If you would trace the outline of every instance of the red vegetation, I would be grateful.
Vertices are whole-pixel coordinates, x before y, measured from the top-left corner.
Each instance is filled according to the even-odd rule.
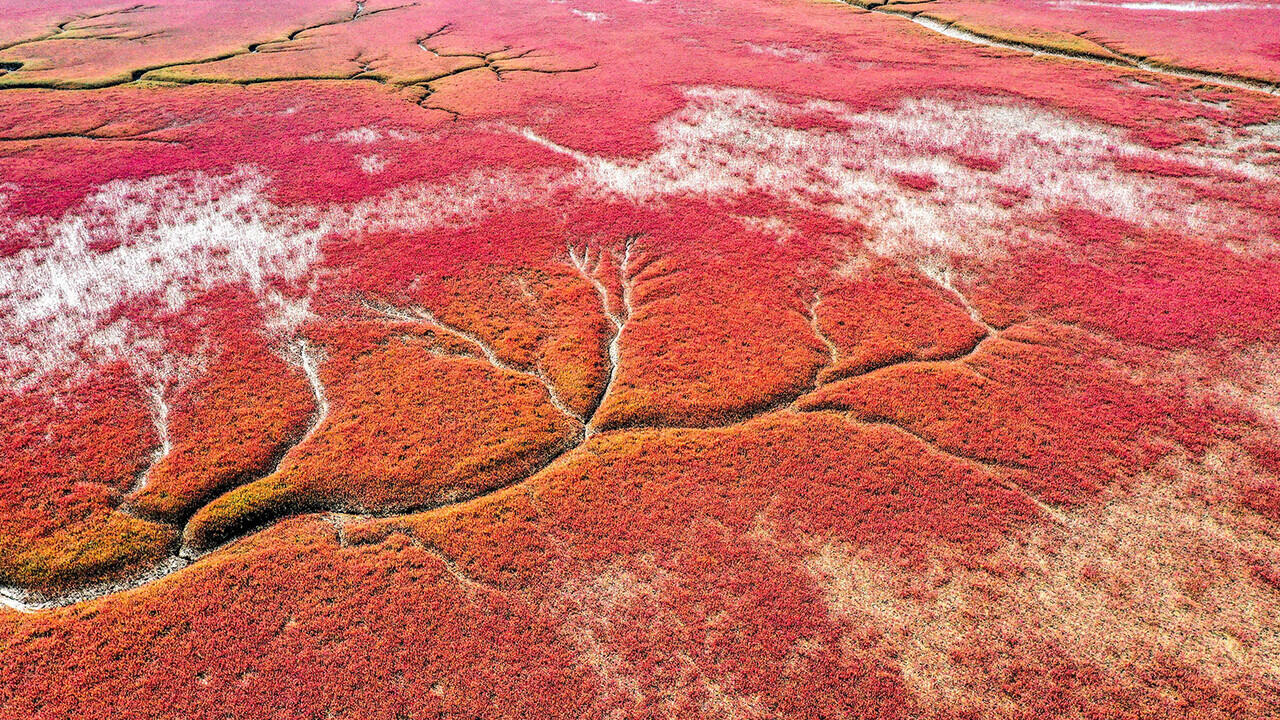
[[[1056,223],[1068,244],[1060,248],[1027,249],[1015,263],[995,270],[990,294],[1009,306],[1066,323],[1081,323],[1121,339],[1165,349],[1206,348],[1225,341],[1240,348],[1254,342],[1273,342],[1280,339],[1280,327],[1273,319],[1280,315],[1280,297],[1270,290],[1280,283],[1280,262],[1271,257],[1253,257],[1213,243],[1169,233],[1146,233],[1126,223],[1080,209],[1060,212]]]
[[[218,357],[207,364],[201,377],[175,389],[168,401],[167,429],[172,447],[147,473],[143,489],[129,500],[129,507],[137,513],[173,521],[185,517],[224,490],[268,472],[280,453],[304,432],[309,418],[316,412],[310,390],[301,370],[268,347],[262,336],[246,331],[262,321],[246,311],[254,307],[232,292],[205,300],[216,309],[217,327],[186,328],[191,335],[177,342],[206,343],[217,337]]]
[[[894,178],[905,187],[914,190],[924,192],[932,190],[938,186],[938,182],[932,177],[926,174],[914,173],[897,173]],[[976,168],[979,169],[987,169],[985,168]]]
[[[631,319],[623,331],[616,387],[600,410],[599,423],[603,429],[638,426],[703,426],[721,424],[773,405],[804,391],[824,361],[823,351],[810,330],[799,293],[800,280],[775,269],[813,247],[807,243],[762,254],[758,250],[774,241],[745,229],[732,218],[693,223],[700,207],[693,205],[674,208],[670,219],[653,218],[652,230],[636,241],[629,269]]]
[[[861,539],[906,554],[901,562],[920,562],[938,541],[987,548],[1001,528],[1035,510],[981,472],[941,456],[901,432],[877,428],[861,432],[838,419],[789,415],[729,432],[657,432],[603,439],[542,475],[534,497],[524,491],[384,528],[346,529],[346,550],[336,546],[327,523],[288,523],[197,565],[198,587],[164,580],[151,600],[113,601],[89,623],[107,633],[152,601],[198,615],[199,624],[172,636],[177,617],[164,611],[117,640],[169,659],[138,671],[159,681],[143,703],[192,708],[190,698],[265,707],[340,711],[354,701],[373,717],[409,702],[402,693],[419,686],[440,688],[412,702],[476,708],[519,708],[515,695],[473,696],[467,688],[508,666],[561,678],[554,695],[539,699],[539,713],[578,716],[582,704],[681,713],[717,702],[761,702],[769,711],[810,715],[835,706],[856,717],[900,717],[911,703],[886,660],[856,649],[840,650],[842,626],[831,620],[806,571],[783,563],[817,538]],[[400,689],[379,700],[356,689],[337,706],[306,684],[280,695],[299,673],[328,689],[343,667],[399,669],[403,652],[423,650],[388,623],[410,623],[433,638]],[[27,630],[43,650],[42,662],[56,663],[57,649],[83,645],[73,634],[81,629]],[[229,663],[215,663],[214,646],[181,653],[157,647],[213,633]],[[82,697],[89,703],[119,689],[118,676],[93,680]],[[38,666],[8,666],[4,676],[31,682],[43,672]],[[47,698],[60,705],[73,699],[42,682]],[[583,651],[586,665],[571,672],[564,665]],[[249,590],[230,579],[247,573],[256,579]],[[948,479],[925,482],[921,467]],[[742,478],[734,487],[719,486],[721,477]],[[283,590],[293,596],[283,604],[270,599]],[[497,659],[519,647],[521,658]],[[251,615],[253,624],[226,624]],[[565,630],[543,635],[548,623]],[[250,609],[268,602],[267,615]],[[662,687],[687,688],[667,696]]]
[[[569,408],[580,414],[586,414],[602,393],[608,370],[604,349],[610,332],[595,289],[574,271],[568,255],[567,232],[555,221],[531,208],[490,219],[506,231],[496,237],[484,226],[457,231],[440,231],[418,234],[387,233],[330,244],[325,259],[334,272],[332,294],[339,306],[349,306],[351,296],[408,309],[423,307],[448,325],[465,330],[486,342],[501,360],[513,367],[543,373]],[[591,252],[612,251],[619,237],[608,237]],[[370,244],[381,249],[379,253],[369,253]]]
[[[1106,482],[1121,480],[1152,461],[1162,447],[1142,437],[1170,437],[1175,428],[1162,426],[1176,406],[1152,396],[1086,356],[1055,347],[1053,336],[1012,331],[990,342],[969,360],[958,362],[901,364],[829,386],[802,401],[801,407],[846,409],[869,421],[887,421],[899,424],[957,454],[1016,469],[1017,482],[1042,500],[1052,503],[1073,503],[1086,499]]]
[[[0,400],[0,416],[3,426],[0,471],[0,585],[73,586],[147,563],[164,553],[174,534],[170,528],[122,514],[115,509],[146,466],[149,450],[157,444],[149,411],[129,370],[119,364],[101,369],[92,380],[80,382],[65,393],[8,392]]]
[[[837,347],[837,361],[825,369],[819,379],[824,382],[864,373],[879,367],[912,360],[933,360],[959,356],[971,351],[987,331],[971,319],[945,290],[926,278],[886,261],[877,261],[857,271],[853,279],[825,284],[817,315],[820,327]]]
[[[1274,6],[1264,0],[1183,2],[1070,1],[1051,3],[1017,0],[997,3],[986,0],[934,0],[916,7],[932,17],[954,22],[961,27],[1004,40],[1040,45],[1069,53],[1109,57],[1149,58],[1154,65],[1197,69],[1275,82],[1280,76],[1280,61],[1266,35],[1257,30],[1274,22]],[[1212,24],[1212,32],[1189,32],[1202,24]]]
[[[1280,467],[1277,137],[1271,96],[1103,65],[972,47],[894,17],[805,0],[356,3],[255,6],[161,2],[139,8],[21,7],[0,37],[0,588],[6,601],[77,601],[77,588],[96,597],[67,607],[0,615],[0,717],[625,717],[804,718],[1271,717],[1280,705],[1272,675],[1280,616]],[[1168,62],[1256,75],[1274,71],[1257,10],[1215,11],[1222,29],[1183,34],[1164,13],[1143,26],[1111,6],[935,1],[925,11],[1081,54],[1163,53]],[[158,580],[137,575],[205,553]]]
[[[373,548],[336,549],[332,527],[323,522],[296,521],[201,566],[210,573],[198,584],[167,581],[156,586],[166,598],[149,613],[145,599],[111,603],[75,624],[57,616],[38,617],[17,628],[5,617],[7,647],[26,646],[31,653],[23,666],[7,664],[17,655],[6,651],[1,703],[8,713],[72,713],[82,717],[161,716],[215,717],[234,707],[240,713],[254,716],[331,714],[385,719],[456,712],[477,715],[579,717],[590,701],[590,682],[569,649],[557,643],[557,632],[538,622],[529,606],[496,593],[475,594],[458,585],[435,555],[400,541]],[[95,648],[117,656],[106,673],[98,660],[68,666],[62,650]]]
[[[387,718],[407,708],[430,712],[516,713],[576,717],[619,709],[629,715],[699,713],[716,706],[816,717],[838,708],[842,717],[946,717],[942,708],[918,705],[897,660],[936,670],[929,644],[893,650],[900,628],[877,614],[880,601],[914,612],[977,577],[986,589],[952,625],[908,624],[927,643],[937,629],[957,636],[942,653],[951,672],[974,683],[960,698],[997,695],[1046,714],[1120,712],[1153,719],[1181,709],[1207,717],[1256,714],[1275,694],[1247,680],[1233,688],[1160,653],[1111,668],[1079,658],[1052,626],[1037,630],[1005,615],[1005,596],[1021,574],[1038,572],[1006,554],[1007,534],[1040,512],[993,473],[937,452],[899,429],[861,426],[832,416],[784,414],[723,431],[648,431],[600,437],[525,485],[473,503],[400,519],[353,524],[341,516],[283,523],[138,594],[102,601],[91,614],[33,618],[11,632],[33,661],[0,663],[0,673],[25,691],[8,705],[26,709],[35,690],[46,704],[95,715],[132,681],[152,688],[132,708],[198,713],[232,704],[260,713],[313,711]],[[84,660],[89,636],[112,638],[108,651],[161,658],[119,674],[82,673],[75,685],[47,681],[69,652]],[[908,585],[861,585],[860,566]],[[858,558],[842,555],[844,547],[864,547]]]
[[[322,370],[331,408],[318,427],[284,457],[277,472],[231,491],[198,511],[186,528],[186,540],[197,547],[209,547],[265,520],[308,509],[328,507],[396,509],[429,506],[468,497],[528,475],[570,441],[577,431],[571,420],[552,407],[543,386],[535,380],[504,373],[478,359],[458,360],[433,356],[430,335],[422,342],[407,327],[408,335],[342,347],[326,344],[332,354]]]

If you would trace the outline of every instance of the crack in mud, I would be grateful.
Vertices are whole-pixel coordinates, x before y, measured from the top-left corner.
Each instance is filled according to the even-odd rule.
[[[954,271],[949,265],[930,264],[920,267],[921,271],[930,278],[941,288],[952,294],[974,322],[984,328],[984,335],[967,351],[954,357],[928,360],[912,360],[889,363],[857,374],[850,377],[860,377],[890,368],[913,365],[958,364],[984,380],[994,383],[998,382],[976,368],[967,361],[978,354],[984,345],[990,341],[1002,339],[1002,333],[1009,328],[1002,328],[991,325],[981,312],[955,284]],[[896,428],[948,455],[978,463],[989,469],[997,468],[1030,472],[1032,468],[1023,465],[971,458],[948,451],[921,435],[887,419],[877,419],[876,424],[888,425]],[[1004,476],[1001,481],[1007,488],[1019,493],[1057,523],[1064,526],[1073,524],[1065,515],[1010,478]]]
[[[0,143],[24,143],[64,139],[79,139],[106,142],[146,142],[170,145],[181,145],[186,144],[181,141],[128,136],[102,136],[77,133],[48,133],[36,135],[17,137],[0,137]]]
[[[398,534],[407,538],[409,545],[422,551],[436,559],[461,587],[473,591],[502,592],[501,588],[492,583],[479,580],[465,571],[455,559],[434,543],[423,540],[412,527],[396,527],[386,534],[371,538],[351,540],[346,536],[346,524],[351,521],[367,521],[377,519],[374,515],[337,512],[324,513],[324,520],[334,527],[336,541],[339,548],[352,548],[378,545],[384,543],[391,537]]]
[[[418,5],[414,2],[369,11],[365,11],[365,4],[364,0],[360,0],[354,3],[352,15],[307,26],[291,31],[285,37],[249,44],[244,52],[253,53],[260,52],[262,47],[293,42],[306,33],[319,29],[354,22],[359,19]]]
[[[500,81],[509,73],[566,74],[588,71],[599,67],[598,63],[574,67],[552,68],[509,64],[514,61],[535,59],[535,48],[513,53],[511,45],[489,52],[444,52],[424,44],[429,40],[450,33],[454,24],[448,23],[418,39],[415,44],[424,51],[442,58],[471,58],[477,62],[432,76],[393,81],[376,74],[372,63],[359,55],[351,60],[358,67],[354,72],[346,74],[290,75],[250,78],[147,77],[162,70],[211,64],[242,55],[260,53],[297,52],[305,49],[285,47],[307,33],[322,28],[349,23],[384,13],[416,6],[415,2],[368,11],[361,0],[350,15],[296,29],[281,37],[251,43],[242,48],[196,60],[182,60],[129,70],[127,77],[95,82],[65,82],[53,81],[0,83],[0,90],[34,89],[68,91],[104,89],[144,82],[153,82],[179,86],[209,84],[248,86],[286,82],[370,81],[400,90],[420,90],[419,95],[410,102],[425,110],[435,110],[449,114],[455,122],[463,116],[460,111],[426,102],[436,91],[433,83],[476,70],[489,70]],[[55,133],[25,138],[0,138],[0,142],[55,139],[60,137],[181,144],[177,141],[121,136],[92,137],[81,133]],[[78,17],[60,24],[54,35],[63,32],[69,24],[93,17],[139,11],[150,6],[138,6],[94,16]],[[21,70],[25,63],[13,61],[0,61],[0,77]],[[53,39],[51,35],[0,47],[0,52],[10,47]],[[140,39],[154,34],[122,39]]]
[[[581,425],[585,424],[585,420],[563,402],[553,384],[539,367],[532,370],[515,367],[503,361],[487,342],[475,334],[447,324],[441,321],[427,309],[416,306],[406,309],[367,299],[361,302],[367,308],[387,318],[401,322],[424,323],[439,329],[444,333],[465,341],[479,350],[481,358],[498,371],[524,376],[535,380],[543,386],[549,397],[550,402],[556,410],[576,421]],[[473,355],[447,353],[450,357],[476,357]]]
[[[473,591],[502,592],[500,588],[491,583],[479,580],[463,570],[456,560],[441,549],[437,544],[422,540],[412,528],[397,528],[390,534],[401,534],[408,538],[409,544],[438,560],[461,587]],[[373,519],[369,516],[345,514],[341,516],[341,523],[349,519],[364,520]],[[354,543],[358,545],[371,545],[384,542],[389,535],[366,543]]]
[[[1002,331],[1012,328],[998,328],[987,323],[980,313],[954,285],[949,267],[938,274],[935,267],[921,269],[943,289],[954,295],[960,305],[976,323],[985,329],[984,334],[973,345],[954,355],[925,359],[895,359],[875,366],[840,374],[834,372],[834,365],[840,350],[821,330],[817,322],[817,309],[821,302],[821,294],[815,291],[815,301],[806,306],[811,331],[828,349],[830,361],[818,369],[809,388],[733,412],[723,414],[719,422],[695,426],[679,426],[688,429],[698,428],[707,429],[736,425],[767,414],[784,410],[795,412],[810,412],[798,407],[798,402],[824,386],[840,381],[869,375],[892,368],[917,365],[942,365],[957,364],[991,382],[998,382],[985,376],[965,362],[979,353],[987,342],[1001,338]],[[620,426],[612,429],[631,431],[670,429],[678,426],[640,424]]]
[[[1078,524],[1056,508],[1041,500],[1034,494],[1007,476],[1000,480],[1007,488],[1021,494],[1041,511],[1060,525],[1064,527],[1071,527]]]
[[[820,291],[815,291],[813,299],[807,306],[809,325],[815,337],[824,344],[828,352],[827,362],[815,372],[811,388],[816,391],[823,383],[823,375],[832,369],[838,364],[839,356],[839,347],[822,331],[818,315],[818,309],[822,302]]]
[[[31,613],[59,608],[124,592],[144,586],[163,578],[189,566],[192,561],[177,555],[169,555],[150,568],[128,580],[97,583],[60,594],[45,593],[12,587],[0,587],[0,604],[22,613]]]
[[[474,578],[461,569],[458,564],[435,545],[421,542],[416,536],[411,536],[415,546],[421,549],[441,562],[449,574],[464,588],[475,590],[482,589],[497,592],[497,588],[491,586]]]
[[[298,364],[306,377],[313,395],[313,401],[315,408],[312,421],[306,431],[293,445],[295,447],[308,440],[329,416],[330,406],[325,388],[319,373],[319,362],[313,353],[310,345],[304,338],[295,342],[294,349],[298,355]],[[276,467],[265,476],[271,475],[279,470],[279,462]]]
[[[28,135],[0,135],[0,143],[5,142],[19,143],[63,139],[81,139],[95,141],[134,142],[147,142],[176,145],[185,144],[181,141],[149,137],[147,136],[153,133],[168,129],[164,127],[130,133],[113,134],[97,132],[111,125],[113,121],[105,121],[84,129],[76,131],[39,133]]]
[[[953,355],[923,359],[919,359],[909,356],[904,359],[900,356],[882,363],[853,372],[841,373],[829,373],[824,384],[852,378],[865,376],[897,367],[959,364],[964,368],[990,382],[997,382],[970,365],[967,361],[978,354],[987,343],[1002,338],[1003,332],[1017,326],[1002,328],[990,324],[982,314],[954,284],[954,270],[948,266],[933,264],[921,265],[919,269],[941,289],[953,296],[975,324],[983,327],[983,335],[970,347]]]
[[[974,322],[984,327],[988,334],[997,334],[1000,330],[987,322],[982,314],[955,285],[954,269],[950,265],[935,263],[921,265],[920,270],[940,287],[955,297],[966,312]]]
[[[494,51],[484,52],[447,52],[426,44],[430,40],[449,34],[454,28],[453,23],[447,23],[415,40],[417,48],[438,58],[467,58],[477,62],[461,67],[425,81],[409,83],[404,86],[421,88],[423,92],[416,103],[420,108],[441,111],[451,115],[455,121],[461,117],[461,112],[440,106],[426,104],[426,100],[436,92],[433,83],[451,77],[477,70],[492,72],[497,80],[502,81],[504,73],[528,72],[547,74],[561,74],[581,72],[597,68],[599,63],[579,67],[561,68],[514,67],[500,63],[531,58],[536,49],[530,48],[511,55],[513,47],[508,45]]]
[[[0,52],[14,48],[54,40],[111,40],[115,39],[134,40],[155,36],[160,33],[149,33],[137,36],[114,36],[80,35],[72,37],[64,37],[67,33],[89,28],[76,28],[71,25],[90,20],[129,14],[154,9],[155,6],[139,4],[130,7],[77,16],[54,25],[54,30],[42,36],[17,41],[0,46]],[[23,63],[16,63],[20,68]]]
[[[855,0],[837,0],[847,5],[871,12],[903,18],[946,37],[984,46],[1097,64],[1124,69],[1135,70],[1222,86],[1280,96],[1280,84],[1241,74],[1215,72],[1167,63],[1156,62],[1142,56],[1117,50],[1077,33],[1081,37],[1105,50],[1109,54],[1078,52],[1027,41],[1007,40],[969,28],[958,21],[944,21],[927,15],[925,10],[914,9],[933,0],[922,0],[918,2],[872,2],[862,3]],[[899,8],[907,4],[910,8]]]
[[[173,526],[177,533],[176,546],[153,566],[128,579],[104,581],[61,593],[54,593],[15,587],[0,587],[0,604],[25,613],[56,608],[120,593],[152,583],[188,566],[200,558],[219,550],[244,537],[246,533],[216,547],[202,551],[187,547],[182,542],[187,524],[199,508],[172,521],[156,518],[146,518],[151,521]],[[290,348],[296,355],[296,362],[306,377],[312,391],[315,410],[306,431],[280,451],[270,469],[254,476],[248,482],[275,474],[288,453],[308,439],[327,417],[330,407],[324,386],[319,376],[319,362],[307,340],[299,339]],[[136,497],[145,487],[146,476],[172,449],[168,426],[169,407],[163,398],[165,387],[157,386],[147,391],[153,401],[153,418],[162,441],[154,460],[127,495],[126,500]],[[141,517],[125,503],[119,510],[131,516]]]
[[[629,267],[634,244],[641,236],[632,234],[625,239],[623,256],[619,261],[618,276],[621,298],[621,314],[610,309],[612,305],[608,291],[599,277],[603,251],[598,252],[593,264],[590,258],[590,249],[584,245],[580,255],[571,245],[568,249],[570,263],[585,280],[594,287],[600,298],[603,314],[615,329],[607,347],[609,366],[606,382],[602,391],[585,416],[584,429],[584,438],[589,438],[596,432],[594,426],[595,416],[609,395],[618,376],[621,337],[633,313],[631,296],[634,279],[630,274]]]
[[[953,269],[943,265],[921,266],[922,271],[942,289],[952,294],[974,322],[984,328],[984,334],[974,345],[963,352],[949,357],[920,360],[914,359],[893,361],[852,374],[822,378],[824,370],[834,367],[839,349],[821,330],[817,320],[817,310],[822,298],[816,291],[814,301],[807,306],[812,331],[827,346],[830,353],[830,362],[816,373],[811,389],[773,402],[760,408],[752,408],[727,416],[722,424],[682,427],[667,425],[636,425],[616,429],[623,432],[668,429],[702,430],[731,427],[779,412],[834,414],[865,425],[877,425],[891,427],[950,457],[981,465],[996,474],[1018,471],[1031,472],[1032,468],[1021,464],[964,456],[942,448],[934,441],[887,418],[858,418],[848,411],[826,408],[803,409],[798,406],[799,402],[823,386],[846,379],[867,376],[892,368],[916,365],[958,365],[989,382],[997,382],[966,362],[978,354],[986,343],[1002,338],[1002,332],[1011,328],[999,328],[988,323],[978,308],[955,286]],[[1008,477],[1000,479],[1007,488],[1019,493],[1057,523],[1066,527],[1073,524],[1066,516]]]
[[[0,86],[0,90],[23,89],[68,90],[89,90],[116,87],[143,81],[149,73],[172,68],[195,66],[217,62],[241,55],[255,53],[266,46],[292,42],[305,33],[321,28],[352,22],[379,14],[416,6],[415,2],[371,11],[360,11],[348,16],[303,27],[290,32],[284,37],[251,43],[242,48],[196,60],[185,60],[159,64],[130,70],[126,78],[87,83],[65,82],[43,82],[7,83]],[[278,82],[284,79],[269,79],[257,81],[236,81],[223,79],[202,81],[193,79],[189,81],[163,81],[178,84],[202,82],[245,85],[271,81]],[[353,79],[333,76],[313,77],[289,78],[289,80],[338,80]],[[84,18],[78,18],[63,23],[60,27]],[[0,47],[0,52],[7,49],[12,46]]]
[[[155,431],[160,442],[153,454],[152,459],[144,470],[138,474],[134,484],[125,495],[124,501],[119,509],[132,515],[127,502],[145,489],[150,473],[172,452],[172,442],[169,429],[170,408],[164,396],[168,389],[167,384],[159,383],[147,389],[147,394],[151,402],[151,413]]]
[[[933,440],[898,423],[885,418],[870,418],[858,417],[850,412],[830,409],[813,409],[799,412],[819,413],[836,415],[853,424],[871,427],[886,427],[911,438],[928,447],[934,452],[967,464],[979,466],[996,478],[1000,485],[1011,491],[1018,493],[1057,524],[1065,528],[1074,527],[1077,523],[1059,510],[1041,500],[1034,494],[1008,476],[1013,472],[1033,472],[1034,468],[1016,463],[998,461],[965,455],[946,449]]]

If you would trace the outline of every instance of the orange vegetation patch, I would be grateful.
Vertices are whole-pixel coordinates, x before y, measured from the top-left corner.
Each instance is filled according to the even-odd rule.
[[[826,284],[816,309],[819,326],[837,347],[836,362],[824,370],[819,379],[826,382],[867,372],[879,367],[912,360],[932,360],[962,355],[972,349],[985,336],[985,328],[973,320],[948,292],[929,279],[893,263],[880,260],[856,264],[850,270],[851,278]]]
[[[1146,481],[1069,516],[1071,531],[1035,520],[1042,512],[991,470],[935,450],[905,432],[826,414],[781,414],[730,429],[603,434],[527,483],[472,503],[389,520],[361,520],[335,515],[288,521],[198,562],[192,569],[137,592],[12,625],[0,673],[24,690],[9,706],[28,707],[36,687],[47,706],[84,709],[92,717],[125,682],[144,681],[152,690],[136,705],[199,713],[206,704],[393,717],[396,711],[528,712],[551,718],[608,712],[818,716],[835,707],[843,717],[1023,716],[1028,711],[1160,718],[1181,711],[1212,718],[1255,715],[1278,698],[1255,675],[1276,647],[1267,630],[1278,607],[1264,579],[1245,570],[1264,538],[1247,516],[1197,500],[1189,485],[1217,486],[1225,476],[1171,463],[1167,485]],[[75,686],[48,683],[48,670],[71,653],[117,652],[123,646],[136,656],[160,658],[120,675],[85,674]],[[110,646],[85,642],[89,636],[113,638]]]
[[[330,356],[322,369],[329,409],[315,429],[282,459],[277,472],[235,489],[199,510],[186,528],[186,540],[197,547],[209,547],[263,521],[293,512],[323,507],[394,509],[432,505],[468,497],[530,474],[577,435],[577,425],[551,405],[545,387],[533,379],[500,370],[479,359],[436,356],[431,338],[405,329],[407,337],[393,336],[376,343],[358,341],[344,347],[328,345]]]
[[[678,545],[689,523],[707,522],[745,533],[765,518],[785,534],[803,533],[871,544],[910,563],[921,561],[939,542],[977,550],[991,545],[1011,524],[1038,516],[1035,506],[1000,481],[1000,472],[938,450],[899,428],[864,424],[827,413],[802,414],[783,412],[723,430],[658,430],[605,434],[559,460],[530,482],[481,502],[400,520],[381,521],[387,528],[412,527],[419,538],[439,547],[474,576],[501,584],[508,575],[517,580],[552,568],[543,555],[593,562]],[[711,482],[712,478],[731,477],[733,483]]]
[[[4,422],[2,483],[4,512],[0,514],[0,585],[74,586],[141,565],[162,555],[174,537],[170,528],[121,513],[116,508],[147,466],[149,452],[157,443],[150,410],[128,368],[117,365],[64,393],[6,393],[0,401],[0,415]]]
[[[801,408],[846,410],[865,420],[894,422],[955,453],[1015,470],[1016,481],[1047,503],[1072,503],[1084,500],[1110,481],[1119,480],[1144,467],[1165,450],[1165,439],[1177,435],[1169,414],[1175,406],[1137,386],[1121,374],[1072,347],[1080,337],[1015,327],[984,343],[969,357],[956,361],[902,363],[830,385],[801,400]]]
[[[151,613],[147,595],[110,602],[87,614],[41,616],[17,626],[7,615],[0,623],[5,629],[4,689],[0,696],[5,712],[69,712],[85,717],[119,717],[121,696],[130,696],[127,713],[217,715],[235,706],[247,713],[332,714],[389,719],[405,713],[426,715],[463,709],[479,716],[506,713],[573,718],[589,707],[591,685],[569,650],[557,644],[557,635],[522,601],[460,587],[436,555],[402,542],[372,548],[339,549],[329,523],[300,519],[200,565],[203,581],[192,585],[176,576],[159,584],[167,599]],[[59,649],[120,653],[138,661],[114,671],[104,673],[98,661],[69,668]],[[20,647],[35,653],[21,667],[8,664]],[[149,686],[145,694],[131,691],[139,681]]]
[[[216,327],[190,328],[189,343],[208,343],[211,336],[220,340],[216,359],[207,360],[200,378],[155,389],[166,408],[167,451],[147,470],[140,490],[129,497],[128,508],[145,517],[157,517],[171,522],[182,520],[222,491],[268,472],[280,453],[303,433],[316,408],[297,356],[286,360],[287,347],[275,353],[262,336],[242,331],[262,321],[246,311],[254,306],[228,292],[217,304],[219,310]]]

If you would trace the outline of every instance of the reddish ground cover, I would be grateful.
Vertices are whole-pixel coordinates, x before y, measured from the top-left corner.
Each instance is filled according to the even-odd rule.
[[[0,595],[0,717],[51,717],[1268,717],[1280,712],[1280,529],[1280,261],[1280,100],[1227,76],[1179,77],[1114,59],[1127,52],[1181,66],[1275,81],[1266,46],[1241,41],[1243,28],[1280,26],[1274,8],[1150,9],[1079,4],[912,4],[976,30],[1098,57],[1075,60],[954,39],[878,10],[802,0],[448,2],[436,3],[54,5],[8,9],[0,43]],[[1175,13],[1227,19],[1218,26],[1174,22]]]
[[[964,0],[928,0],[882,4],[885,10],[922,14],[926,17],[992,39],[1107,59],[1124,64],[1146,61],[1158,66],[1223,73],[1243,79],[1255,79],[1274,85],[1280,78],[1280,47],[1269,33],[1258,31],[1274,22],[1275,4],[1264,0],[1019,0],[995,2]]]

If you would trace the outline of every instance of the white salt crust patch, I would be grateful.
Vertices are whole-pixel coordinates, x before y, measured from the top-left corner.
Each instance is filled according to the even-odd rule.
[[[313,270],[321,258],[321,241],[330,234],[423,229],[463,225],[510,203],[529,201],[555,180],[545,174],[474,173],[450,184],[413,184],[353,204],[320,208],[302,206],[278,207],[263,194],[269,180],[254,168],[240,167],[227,174],[186,173],[107,183],[60,218],[6,218],[6,202],[14,187],[0,189],[0,241],[37,240],[33,246],[0,260],[0,381],[16,389],[32,386],[57,369],[74,377],[96,366],[124,359],[131,364],[145,384],[168,383],[200,363],[200,358],[169,358],[161,327],[120,316],[120,309],[131,302],[171,313],[184,312],[192,295],[223,285],[243,285],[258,296],[265,319],[261,332],[278,340],[292,337],[309,316],[309,296],[284,294],[275,286],[306,288],[314,279]]]
[[[813,101],[791,105],[751,89],[699,87],[686,90],[688,105],[654,127],[661,146],[653,155],[637,160],[590,155],[559,144],[528,128],[519,131],[528,139],[579,162],[578,180],[585,192],[642,202],[674,195],[734,196],[759,191],[793,204],[865,224],[874,235],[868,250],[881,255],[916,257],[934,254],[979,254],[998,250],[1016,242],[1047,242],[1018,220],[1063,206],[1083,206],[1136,224],[1166,226],[1211,237],[1223,226],[1261,236],[1266,230],[1260,220],[1225,204],[1200,201],[1173,182],[1120,171],[1113,161],[1128,157],[1173,160],[1258,180],[1274,180],[1274,170],[1237,155],[1233,146],[1176,148],[1158,152],[1127,140],[1119,131],[1039,108],[1001,104],[965,105],[938,99],[910,99],[889,111],[855,112],[840,103]],[[895,178],[903,174],[929,176],[937,185],[924,191],[909,188]],[[968,155],[995,159],[1001,167],[993,171],[976,170],[960,161]],[[839,130],[799,126],[794,120],[826,115]]]
[[[797,230],[781,218],[771,217],[735,216],[747,229],[765,235],[771,236],[780,243],[791,239],[797,234]]]
[[[270,278],[298,280],[318,258],[318,243],[325,231],[310,211],[283,213],[262,198],[263,176],[242,168],[228,175],[184,174],[108,183],[46,229],[46,242],[0,261],[0,328],[6,340],[0,356],[6,378],[31,370],[37,377],[52,368],[74,365],[79,357],[97,357],[104,361],[149,356],[158,339],[142,333],[128,319],[112,319],[118,306],[146,297],[170,311],[180,311],[192,293],[231,283],[244,283],[261,294]]]
[[[386,158],[374,154],[369,155],[359,155],[355,157],[358,167],[366,174],[376,174],[381,172],[388,166],[389,162]]]
[[[328,142],[352,145],[367,145],[386,140],[395,141],[408,141],[421,139],[421,135],[414,130],[393,128],[387,129],[366,126],[362,126],[327,134],[323,132],[314,133],[303,138],[303,142]]]
[[[1218,149],[1218,153],[1229,154],[1238,162],[1243,162],[1261,169],[1261,173],[1255,177],[1277,179],[1280,175],[1280,122],[1274,122],[1249,126],[1242,131],[1211,124],[1206,120],[1199,124],[1208,137],[1208,145]]]
[[[601,12],[585,11],[574,8],[570,8],[571,13],[588,21],[589,22],[603,22],[609,19],[608,15]]]
[[[808,63],[820,62],[823,58],[822,54],[806,49],[778,43],[762,45],[746,41],[743,46],[752,53],[771,56],[794,61]]]

